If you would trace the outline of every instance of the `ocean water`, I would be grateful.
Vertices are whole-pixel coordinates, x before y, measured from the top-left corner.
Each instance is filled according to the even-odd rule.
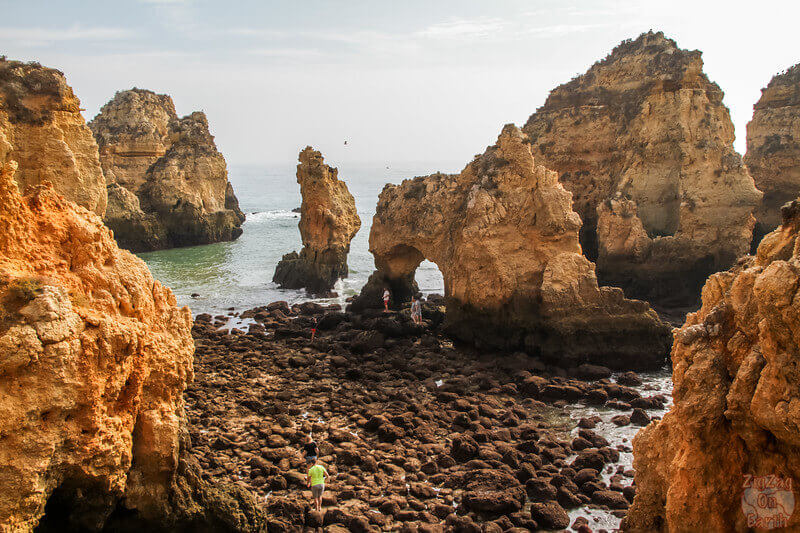
[[[272,281],[275,267],[284,254],[301,249],[302,245],[298,228],[299,214],[291,212],[301,204],[299,188],[295,178],[295,165],[281,167],[255,167],[233,166],[229,168],[229,178],[247,218],[243,226],[243,234],[236,241],[138,254],[148,265],[154,276],[175,292],[179,305],[188,305],[194,314],[203,313],[222,314],[232,307],[240,311],[278,300],[294,303],[310,299],[303,290],[280,289]],[[339,178],[344,180],[355,199],[362,226],[352,243],[348,260],[350,275],[335,286],[340,298],[332,300],[342,303],[347,297],[358,293],[374,269],[373,257],[368,250],[368,238],[378,196],[386,183],[400,183],[403,179],[430,174],[436,171],[457,172],[460,168],[429,163],[414,163],[395,167],[361,165],[363,166],[339,167]],[[435,264],[424,261],[417,270],[416,278],[422,293],[443,292],[443,279]]]

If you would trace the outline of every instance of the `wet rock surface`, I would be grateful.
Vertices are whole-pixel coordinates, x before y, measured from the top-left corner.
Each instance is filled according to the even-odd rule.
[[[590,409],[581,426],[614,427],[609,420],[614,413],[631,413],[630,402],[643,399],[639,390],[617,383],[616,376],[603,367],[584,368],[571,374],[522,353],[502,359],[457,347],[435,327],[436,309],[426,306],[423,327],[411,323],[407,308],[399,312],[343,313],[338,305],[324,306],[313,303],[290,306],[284,301],[237,313],[235,319],[241,329],[227,329],[228,316],[197,315],[194,330],[196,379],[186,392],[187,413],[191,425],[192,451],[208,481],[228,481],[257,494],[267,514],[270,531],[300,531],[303,528],[326,527],[331,531],[522,531],[566,527],[578,516],[586,518],[592,529],[603,515],[618,523],[635,489],[622,473],[630,468],[619,462],[631,456],[628,442],[610,442],[594,430],[578,426],[579,420],[569,416]],[[310,493],[303,484],[306,468],[300,449],[310,433],[319,445],[320,459],[332,476],[323,500],[323,513],[311,511]],[[645,404],[657,406],[660,412],[668,398],[655,394]],[[317,336],[311,341],[312,319],[317,319]]]

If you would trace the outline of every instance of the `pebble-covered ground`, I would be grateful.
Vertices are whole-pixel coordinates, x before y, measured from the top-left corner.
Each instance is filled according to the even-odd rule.
[[[269,517],[269,531],[301,531],[324,527],[326,531],[454,531],[601,530],[576,509],[622,518],[635,494],[630,467],[619,461],[630,452],[630,441],[611,444],[594,430],[596,424],[629,427],[646,425],[652,412],[662,413],[668,397],[655,391],[640,393],[641,378],[631,372],[613,376],[607,368],[587,365],[567,372],[524,355],[481,354],[456,346],[435,330],[442,310],[426,303],[424,327],[413,325],[405,313],[372,311],[360,316],[342,312],[336,305],[324,307],[312,302],[293,306],[278,302],[236,315],[236,324],[249,330],[224,328],[231,317],[199,315],[195,323],[195,381],[185,394],[194,453],[209,480],[239,483],[257,494]],[[321,462],[333,477],[325,492],[323,514],[312,511],[310,491],[306,487],[302,444],[310,433],[319,445]],[[602,408],[607,415],[572,419],[576,403]],[[310,338],[314,318],[319,333],[313,343]],[[608,416],[608,409],[620,414]]]

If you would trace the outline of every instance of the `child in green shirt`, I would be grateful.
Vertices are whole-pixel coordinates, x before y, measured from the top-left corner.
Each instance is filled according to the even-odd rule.
[[[307,479],[307,486],[311,488],[312,495],[315,503],[315,507],[318,512],[321,512],[322,504],[322,496],[324,492],[326,479],[329,478],[329,474],[325,468],[314,459],[313,466],[308,470]]]

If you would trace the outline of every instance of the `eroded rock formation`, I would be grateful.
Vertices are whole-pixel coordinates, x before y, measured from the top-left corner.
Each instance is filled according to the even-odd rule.
[[[761,97],[754,107],[753,119],[747,125],[747,150],[744,161],[757,186],[765,194],[756,212],[757,222],[754,241],[756,245],[764,235],[775,229],[780,224],[780,209],[782,205],[800,196],[800,63],[773,78],[763,91]]]
[[[753,520],[777,513],[781,509],[764,507],[755,513],[759,489],[745,490],[744,483],[774,476],[795,484],[800,477],[800,375],[797,370],[800,351],[800,200],[782,208],[783,225],[762,240],[756,256],[745,256],[733,269],[710,276],[702,292],[702,309],[690,315],[676,335],[672,355],[675,404],[662,420],[651,423],[634,439],[634,461],[637,495],[626,520],[628,529],[638,531],[746,531],[755,526]],[[800,515],[788,505],[788,495],[772,494],[788,513],[786,523],[793,532],[800,527]]]
[[[60,196],[50,184],[35,186],[23,198],[13,177],[17,166],[11,146],[0,137],[0,388],[0,530],[9,531],[55,531],[98,531],[105,526],[113,530],[241,531],[258,529],[261,518],[251,497],[238,489],[210,488],[201,480],[196,460],[188,458],[189,436],[183,424],[183,391],[193,376],[190,310],[178,309],[171,291],[154,280],[143,262],[128,252],[120,250],[100,217]],[[41,160],[44,169],[51,163]]]
[[[352,239],[360,228],[361,222],[356,210],[354,198],[343,181],[338,179],[338,170],[325,164],[321,153],[308,146],[300,152],[296,176],[301,188],[302,203],[300,210],[301,216],[299,224],[303,247],[299,254],[295,252],[284,255],[276,268],[273,281],[285,288],[305,288],[314,295],[333,289],[335,281],[348,275],[347,257]]]
[[[103,172],[108,184],[108,209],[105,219],[120,245],[134,251],[144,251],[233,240],[241,235],[244,218],[228,179],[225,159],[217,150],[204,113],[196,112],[178,119],[171,97],[135,88],[118,93],[89,124],[97,140]]]
[[[5,146],[0,154],[0,162],[9,157],[17,162],[16,181],[21,189],[49,181],[58,193],[70,200],[102,216],[106,209],[106,193],[105,180],[97,158],[97,145],[81,114],[80,103],[60,71],[44,67],[36,63],[24,63],[0,58],[0,144]]]
[[[581,241],[588,258],[596,260],[599,282],[621,287],[631,296],[669,305],[693,303],[708,274],[729,267],[739,255],[748,252],[753,224],[752,211],[761,197],[733,147],[734,131],[720,88],[703,74],[701,52],[683,50],[662,34],[649,32],[617,46],[609,56],[593,65],[586,73],[553,90],[542,107],[523,126],[538,162],[558,173],[561,183],[572,192],[576,210],[583,218]]]
[[[380,305],[381,283],[391,286],[396,303],[410,295],[414,271],[424,258],[436,263],[444,276],[447,312],[446,327],[454,336],[487,347],[510,349],[522,348],[567,365],[592,361],[619,368],[656,367],[662,364],[669,345],[669,330],[645,302],[626,300],[620,288],[598,288],[593,264],[582,255],[577,235],[582,221],[572,209],[571,194],[558,183],[558,175],[535,162],[527,139],[515,126],[505,126],[497,142],[456,175],[436,174],[404,181],[400,186],[387,185],[380,195],[370,235],[370,247],[378,270],[354,306]]]

